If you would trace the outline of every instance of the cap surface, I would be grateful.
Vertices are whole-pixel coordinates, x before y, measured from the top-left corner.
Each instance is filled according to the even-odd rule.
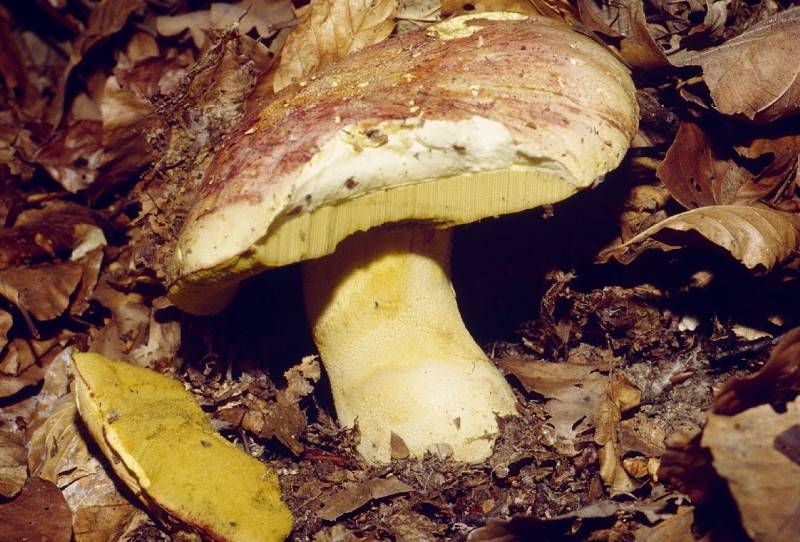
[[[329,254],[344,237],[385,223],[412,220],[454,225],[553,203],[596,181],[619,164],[636,129],[638,118],[635,90],[627,70],[603,46],[551,19],[508,13],[481,13],[454,18],[425,29],[397,36],[327,66],[310,79],[283,90],[235,128],[211,164],[194,207],[181,234],[170,269],[170,298],[188,312],[211,313],[223,308],[242,280],[263,270]]]

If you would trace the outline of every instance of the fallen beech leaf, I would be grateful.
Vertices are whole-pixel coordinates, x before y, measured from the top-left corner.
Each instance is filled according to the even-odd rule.
[[[114,481],[97,458],[89,451],[88,444],[81,432],[74,395],[68,394],[60,398],[54,406],[51,414],[32,434],[28,443],[28,464],[31,474],[54,483],[60,488],[72,512],[73,530],[76,542],[102,542],[108,540],[118,540],[134,516],[140,513],[118,490]]]
[[[763,199],[770,201],[775,201],[792,186],[798,167],[798,161],[800,157],[800,134],[788,133],[774,135],[766,134],[742,144],[736,144],[735,149],[740,156],[753,160],[764,161],[769,161],[758,170],[754,170],[755,176],[740,188],[737,202],[756,201]]]
[[[726,480],[741,515],[743,525],[748,535],[755,541],[780,541],[793,539],[800,530],[800,501],[797,497],[800,493],[800,465],[773,447],[774,438],[800,422],[800,398],[787,404],[785,413],[776,413],[771,406],[766,404],[746,410],[733,416],[709,414],[701,444],[712,452],[714,469]]]
[[[68,83],[74,70],[82,61],[87,54],[105,39],[119,32],[125,25],[132,14],[143,9],[145,5],[144,0],[103,0],[96,4],[89,17],[86,27],[73,44],[68,62],[60,77],[55,90],[55,95],[48,114],[47,120],[54,129],[59,125],[62,118]]]
[[[96,354],[76,354],[74,358],[76,399],[81,417],[103,452],[109,459],[117,474],[151,511],[161,515],[163,519],[185,525],[214,540],[283,540],[291,529],[291,514],[281,500],[277,477],[268,467],[245,453],[216,433],[206,415],[179,382],[154,371],[108,360]]]
[[[111,311],[111,319],[91,339],[89,346],[90,351],[112,358],[125,358],[135,348],[146,343],[148,326],[151,318],[151,309],[145,305],[144,299],[139,293],[123,293],[102,282],[94,292],[93,298]]]
[[[800,65],[786,59],[796,59],[800,53],[800,8],[794,7],[786,10],[758,23],[738,36],[717,47],[685,56],[680,63],[684,65],[700,65],[703,70],[703,79],[709,90],[715,106],[722,114],[741,115],[758,122],[768,122],[800,112]]]
[[[67,394],[57,401],[50,416],[34,431],[30,435],[28,442],[27,463],[32,475],[51,482],[63,488],[85,476],[92,474],[97,467],[94,460],[78,430],[77,408],[73,394]]]
[[[688,209],[710,205],[729,204],[742,201],[737,197],[739,189],[753,175],[729,158],[722,156],[721,152],[707,136],[700,126],[692,122],[682,122],[673,142],[656,172],[657,177],[663,182],[675,200]]]
[[[609,518],[613,516],[622,509],[627,509],[645,511],[645,506],[626,507],[620,503],[612,501],[600,501],[572,512],[549,518],[542,518],[534,515],[520,514],[515,515],[508,519],[501,519],[494,517],[489,517],[485,526],[472,531],[467,538],[468,542],[514,542],[518,540],[562,540],[574,537],[575,532],[573,528],[576,524],[587,520]]]
[[[622,412],[638,406],[641,393],[623,377],[615,375],[608,383],[605,395],[597,406],[594,419],[595,429],[594,441],[600,448],[599,454],[600,466],[599,474],[608,488],[611,495],[623,494],[632,492],[635,488],[625,469],[621,460],[621,452],[619,440],[619,432]]]
[[[632,66],[646,70],[662,70],[672,67],[670,62],[651,34],[646,21],[643,4],[640,0],[623,0],[616,2],[606,2],[594,0],[579,0],[578,4],[582,21],[592,30],[611,37],[621,37],[619,48],[621,57]]]
[[[691,528],[694,521],[694,514],[692,508],[686,507],[681,507],[674,516],[665,520],[657,525],[652,527],[644,526],[635,531],[635,542],[683,542],[696,540]]]
[[[574,444],[578,434],[593,426],[595,413],[605,394],[608,377],[597,372],[598,367],[568,363],[557,363],[533,361],[511,358],[507,358],[499,361],[499,365],[519,379],[526,391],[540,394],[549,399],[544,407],[549,416],[548,423],[554,427],[559,451],[567,455],[577,454]]]
[[[602,264],[613,258],[626,265],[650,248],[669,252],[680,248],[689,241],[688,232],[693,232],[727,251],[747,268],[759,272],[769,271],[793,255],[798,245],[798,219],[791,214],[760,207],[737,205],[719,205],[690,210],[668,218],[645,230],[621,245],[603,250],[596,260]]]
[[[713,405],[713,411],[718,414],[733,415],[760,404],[771,403],[778,401],[782,398],[800,390],[800,328],[794,328],[785,335],[778,344],[774,347],[766,364],[755,373],[745,376],[729,378],[716,394]]]
[[[328,521],[334,521],[343,515],[352,512],[373,501],[395,495],[414,491],[413,487],[396,478],[387,478],[383,479],[371,479],[341,490],[323,499],[325,506],[316,515],[322,519]]]
[[[24,437],[22,433],[12,433],[5,431],[0,431],[0,496],[8,498],[17,495],[24,485],[27,478],[26,449],[24,445]]]
[[[174,36],[187,30],[197,48],[204,49],[209,43],[208,35],[211,30],[223,30],[234,25],[240,34],[244,35],[255,29],[261,39],[270,38],[281,28],[291,24],[294,18],[291,2],[286,0],[277,1],[259,0],[243,0],[233,4],[213,2],[209,9],[170,16],[160,16],[155,19],[158,33],[165,36]]]
[[[98,120],[77,120],[58,132],[42,146],[38,148],[32,160],[44,167],[51,176],[69,192],[75,193],[88,187],[94,182],[103,160],[102,121]]]
[[[8,345],[4,356],[0,362],[0,397],[10,396],[28,386],[36,384],[41,381],[50,363],[61,350],[58,344],[65,336],[39,340],[15,339]]]
[[[42,388],[36,396],[36,408],[28,419],[26,430],[26,437],[30,438],[35,431],[54,414],[56,408],[60,407],[59,400],[69,392],[69,378],[67,374],[67,363],[71,363],[73,347],[67,347],[57,353],[47,367],[44,374]]]
[[[30,477],[20,493],[15,499],[9,502],[0,503],[0,539],[4,542],[27,542],[31,541],[64,542],[69,542],[72,536],[71,521],[71,514],[66,502],[60,491],[54,484],[34,477]]]
[[[304,449],[299,437],[305,432],[308,422],[305,413],[299,405],[299,401],[314,391],[313,385],[319,380],[321,373],[319,359],[313,355],[302,358],[301,363],[291,368],[284,373],[287,383],[287,387],[278,391],[274,401],[268,402],[256,396],[248,395],[242,399],[242,403],[247,409],[241,422],[243,428],[263,438],[276,438],[296,455],[300,455]]]
[[[83,275],[83,270],[79,264],[72,262],[61,263],[36,267],[22,267],[7,269],[0,271],[0,294],[22,310],[31,314],[37,319],[42,321],[54,319],[64,313],[70,304],[70,297],[77,288]]]
[[[297,26],[289,35],[281,52],[280,64],[274,74],[273,87],[276,92],[309,75],[316,69],[346,55],[381,41],[391,33],[395,25],[393,18],[397,7],[396,0],[312,0],[307,11],[302,16]]]

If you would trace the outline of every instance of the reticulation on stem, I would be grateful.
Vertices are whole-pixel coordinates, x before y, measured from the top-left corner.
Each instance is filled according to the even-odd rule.
[[[358,450],[368,462],[383,463],[392,459],[392,433],[403,440],[411,457],[420,457],[434,445],[448,445],[456,461],[479,462],[490,455],[499,416],[516,414],[515,399],[510,387],[467,331],[459,313],[449,274],[450,232],[420,225],[395,225],[355,235],[341,243],[334,255],[304,263],[304,287],[307,309],[314,337],[329,376],[339,421],[344,426],[358,425],[361,438]]]

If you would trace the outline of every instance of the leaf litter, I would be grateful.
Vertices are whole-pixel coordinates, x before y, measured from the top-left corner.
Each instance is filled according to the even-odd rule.
[[[797,244],[798,176],[797,79],[791,64],[798,9],[785,2],[480,1],[470,2],[313,0],[307,5],[253,0],[209,3],[103,1],[77,8],[66,1],[0,7],[0,390],[4,402],[0,416],[0,511],[23,536],[97,541],[169,539],[164,523],[142,512],[89,441],[69,395],[66,361],[74,348],[156,369],[184,382],[224,436],[275,470],[295,519],[295,540],[512,540],[522,538],[676,540],[733,534],[760,540],[783,539],[797,517],[790,495],[798,463],[797,379]],[[250,294],[216,318],[184,316],[166,300],[161,282],[173,244],[207,164],[231,127],[274,91],[312,76],[314,69],[352,51],[457,13],[501,9],[557,18],[602,42],[632,67],[639,93],[641,127],[626,163],[593,193],[540,212],[462,228],[456,239],[456,286],[461,304],[481,307],[466,320],[516,388],[521,417],[503,420],[494,455],[482,465],[453,464],[443,449],[419,461],[406,460],[401,440],[393,444],[394,464],[369,468],[352,452],[359,433],[338,428],[302,315],[297,272],[291,269],[247,286]],[[466,254],[464,247],[493,245],[496,256]]]

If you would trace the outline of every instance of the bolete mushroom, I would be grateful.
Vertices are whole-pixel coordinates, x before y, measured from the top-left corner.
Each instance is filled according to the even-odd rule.
[[[477,462],[489,456],[498,426],[496,417],[517,412],[512,389],[468,333],[460,316],[449,276],[450,226],[555,203],[596,182],[619,164],[637,127],[638,116],[633,84],[625,67],[601,45],[556,21],[534,16],[495,12],[462,16],[392,38],[332,64],[273,97],[235,128],[209,167],[200,194],[180,236],[171,269],[170,297],[181,308],[200,315],[217,312],[231,299],[242,280],[268,269],[304,260],[304,294],[313,335],[330,379],[339,422],[360,429],[359,453],[370,462],[389,462],[393,451],[419,458],[435,444],[451,450],[455,460]]]

